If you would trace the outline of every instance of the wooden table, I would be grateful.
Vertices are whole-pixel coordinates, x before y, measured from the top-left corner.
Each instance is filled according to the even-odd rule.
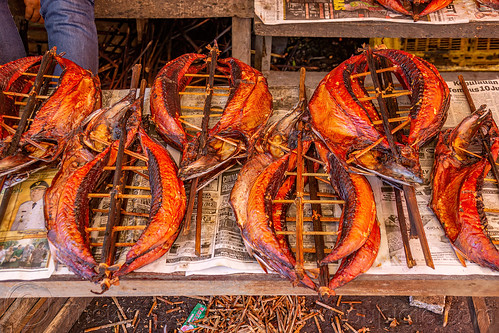
[[[255,63],[255,67],[264,71],[270,70],[270,60],[272,41],[272,37],[338,37],[361,38],[478,38],[495,38],[499,37],[499,22],[477,22],[457,24],[440,24],[381,22],[369,21],[337,22],[305,23],[295,23],[271,25],[265,25],[257,16],[254,20],[254,32],[256,36],[255,45],[256,50]]]
[[[266,294],[279,295],[312,295],[314,291],[300,287],[293,287],[291,283],[275,274],[242,274],[218,276],[203,276],[195,275],[186,277],[183,273],[171,274],[143,273],[131,273],[122,279],[119,286],[114,286],[103,295],[108,296],[184,295],[262,295]],[[379,275],[365,274],[337,290],[337,294],[352,295],[442,295],[499,297],[499,275],[472,275],[466,276],[401,274]],[[82,297],[95,296],[90,290],[99,291],[99,286],[77,278],[73,275],[67,276],[57,275],[45,280],[27,281],[0,281],[0,298],[20,296],[49,297]],[[274,96],[274,109],[287,109],[298,101],[299,72],[271,72],[266,74],[271,92]],[[318,83],[327,73],[309,72],[306,77],[307,95],[310,96]],[[466,80],[498,79],[499,73],[469,72],[465,74]],[[442,73],[445,80],[453,80],[457,78],[458,73]]]

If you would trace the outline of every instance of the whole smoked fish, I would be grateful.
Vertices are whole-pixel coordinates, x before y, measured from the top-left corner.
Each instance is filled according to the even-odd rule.
[[[490,148],[493,159],[497,159],[499,151],[499,131],[490,113],[484,106],[471,115],[467,117],[455,128],[444,132],[440,134],[435,153],[435,159],[432,176],[433,190],[430,206],[442,225],[455,250],[469,260],[478,264],[499,271],[499,252],[491,240],[487,232],[487,223],[481,191],[483,186],[484,179],[491,167],[486,157],[480,158],[467,155],[461,148],[466,149],[471,145],[477,142],[480,136],[490,143]]]
[[[147,164],[151,189],[152,198],[148,224],[138,240],[132,247],[127,254],[125,262],[121,265],[120,269],[112,275],[112,280],[116,281],[119,277],[145,265],[157,259],[166,253],[170,248],[179,233],[186,208],[186,197],[183,183],[177,176],[177,167],[167,150],[161,145],[152,139],[140,127],[139,135],[143,151],[147,154],[148,160]]]

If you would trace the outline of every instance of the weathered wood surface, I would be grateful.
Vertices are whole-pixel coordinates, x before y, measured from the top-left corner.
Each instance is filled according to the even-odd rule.
[[[95,18],[188,18],[221,17],[231,17],[252,18],[254,14],[253,0],[193,0],[189,1],[177,0],[95,0]]]
[[[380,22],[339,22],[305,23],[270,25],[266,25],[259,19],[255,17],[254,30],[255,35],[270,36],[318,37],[345,37],[366,38],[375,37],[398,38],[497,38],[499,29],[499,22],[466,23],[460,24],[423,24]]]
[[[93,298],[91,297],[86,297],[80,298],[70,297],[62,307],[55,317],[50,323],[47,328],[42,332],[49,333],[68,332],[79,317],[85,308],[89,305]]]
[[[314,291],[300,287],[293,287],[289,281],[281,278],[274,274],[238,274],[222,276],[186,276],[159,274],[132,273],[121,281],[119,286],[113,286],[103,296],[146,296],[163,295],[167,296],[192,295],[314,295]],[[419,295],[423,296],[436,295],[469,296],[478,296],[499,297],[499,276],[473,276],[410,275],[368,275],[364,274],[346,285],[336,290],[339,295]],[[55,297],[88,297],[95,296],[90,290],[100,291],[100,286],[77,279],[73,276],[57,276],[49,279],[29,282],[33,285],[31,291],[38,290],[42,293],[48,291]],[[17,297],[16,293],[12,294],[9,289],[15,285],[17,281],[5,281],[0,284],[0,297]]]

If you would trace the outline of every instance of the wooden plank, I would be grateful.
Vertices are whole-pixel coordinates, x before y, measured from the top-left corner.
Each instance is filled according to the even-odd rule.
[[[0,318],[2,317],[5,311],[7,311],[11,305],[15,300],[15,298],[4,298],[0,303]]]
[[[17,298],[5,312],[0,320],[0,332],[14,332],[19,323],[22,319],[31,309],[35,305],[39,298],[33,297],[27,298]]]
[[[397,38],[488,38],[496,38],[499,26],[499,22],[479,22],[456,24],[444,24],[440,25],[419,23],[418,24],[406,23],[378,22],[331,22],[309,23],[297,23],[270,25],[264,25],[260,18],[255,18],[254,29],[255,35],[268,36],[320,37],[346,37],[363,38],[374,37]]]
[[[316,295],[315,291],[300,287],[293,287],[290,281],[281,278],[275,274],[238,274],[221,276],[188,276],[168,274],[138,273],[133,272],[121,280],[119,286],[113,286],[103,296],[146,296],[163,295],[167,296],[192,295],[208,296],[213,295]],[[422,275],[409,274],[401,275],[382,275],[364,274],[346,285],[336,290],[338,295],[396,295],[400,296],[409,294],[425,296],[438,295],[463,296],[482,296],[499,297],[499,276],[478,275],[462,276]],[[78,279],[73,276],[58,276],[53,278],[31,282],[39,287],[35,290],[48,290],[55,297],[94,297],[90,290],[99,290],[98,286],[92,283]],[[0,297],[9,297],[9,290],[16,282],[3,280],[0,284]]]
[[[49,325],[45,330],[44,333],[51,333],[68,332],[79,317],[85,308],[89,305],[93,298],[91,297],[84,297],[80,298],[70,297]]]
[[[37,301],[29,311],[29,312],[25,314],[17,324],[13,332],[14,333],[18,333],[23,331],[23,329],[26,325],[31,319],[31,318],[35,316],[38,311],[44,306],[47,301],[48,298],[44,297],[40,298],[39,297]]]
[[[193,18],[226,17],[238,16],[244,18],[252,18],[254,14],[253,0],[193,0],[189,1],[177,0],[160,1],[146,0],[95,0],[95,18]]]
[[[48,326],[59,311],[66,302],[67,298],[63,297],[52,297],[48,298],[47,297],[45,302],[36,312],[22,328],[23,333],[27,332],[32,333],[43,333],[46,327]]]
[[[249,65],[251,64],[251,18],[232,17],[232,57],[236,58],[245,63]]]

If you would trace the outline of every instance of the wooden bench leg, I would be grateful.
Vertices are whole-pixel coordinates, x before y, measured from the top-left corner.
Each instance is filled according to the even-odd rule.
[[[232,56],[249,65],[251,64],[251,18],[244,18],[232,17]]]

